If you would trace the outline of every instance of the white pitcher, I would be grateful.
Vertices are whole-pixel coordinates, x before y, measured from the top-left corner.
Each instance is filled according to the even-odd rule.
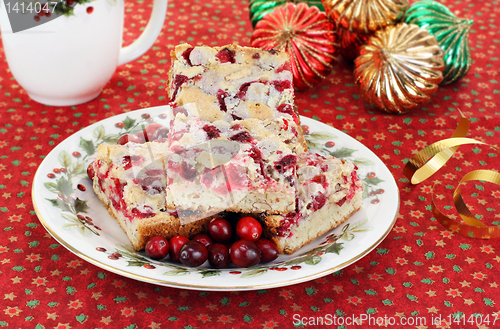
[[[9,67],[14,77],[33,100],[46,105],[67,106],[84,103],[97,97],[104,86],[110,79],[118,66],[134,60],[142,55],[153,45],[159,34],[166,16],[167,0],[154,0],[150,21],[138,39],[129,46],[122,48],[122,39],[124,20],[124,0],[96,0],[82,4],[73,4],[72,15],[62,16],[32,28],[13,33],[6,10],[13,10],[12,3],[7,4],[7,0],[0,0],[0,24],[4,49]],[[30,19],[41,20],[35,13],[28,12]],[[53,0],[57,2],[72,0]],[[46,12],[54,9],[49,7]]]

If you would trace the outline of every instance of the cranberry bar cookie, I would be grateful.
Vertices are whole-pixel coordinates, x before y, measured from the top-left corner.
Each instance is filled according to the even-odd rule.
[[[357,176],[357,167],[352,163],[333,157],[324,157],[315,153],[306,152],[298,156],[297,165],[297,195],[295,211],[282,215],[273,215],[261,214],[259,218],[263,224],[264,235],[274,241],[280,253],[291,254],[318,237],[341,224],[361,208],[362,200],[362,193],[363,189],[361,180]]]
[[[110,215],[115,218],[128,237],[135,250],[142,250],[150,236],[159,235],[169,238],[178,234],[190,237],[205,230],[210,219],[208,218],[192,224],[181,226],[177,213],[173,211],[168,211],[165,201],[166,193],[166,178],[165,167],[167,144],[157,142],[137,143],[129,142],[124,145],[108,145],[102,144],[98,147],[96,157],[89,167],[88,171],[93,183],[94,190],[98,197],[107,209]]]
[[[167,170],[168,181],[167,196],[167,205],[170,209],[198,211],[205,215],[223,211],[282,214],[295,210],[296,186],[295,182],[297,154],[304,152],[303,146],[298,140],[297,125],[291,120],[280,118],[261,121],[254,118],[229,122],[223,120],[207,121],[195,116],[189,116],[179,113],[172,122],[170,131]]]
[[[284,117],[299,124],[299,117],[294,107],[294,94],[289,56],[286,52],[270,51],[255,48],[230,45],[219,47],[198,46],[194,47],[188,44],[181,44],[171,53],[172,61],[169,77],[169,96],[172,103],[180,106],[189,103],[196,103],[199,107],[200,115],[203,120],[212,121],[221,120],[228,121],[254,118],[263,120],[273,118]]]

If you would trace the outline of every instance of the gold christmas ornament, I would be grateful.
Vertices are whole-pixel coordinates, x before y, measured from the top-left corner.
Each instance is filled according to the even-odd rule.
[[[411,24],[401,23],[376,32],[361,49],[360,56],[356,58],[354,74],[356,83],[367,102],[381,110],[392,113],[404,113],[429,100],[432,94],[436,92],[439,84],[443,79],[442,71],[444,70],[443,52],[434,36],[430,35],[428,31]]]
[[[409,5],[408,0],[322,0],[323,5],[328,16],[335,24],[337,27],[341,27],[350,32],[369,34],[390,25],[397,23],[401,18]]]

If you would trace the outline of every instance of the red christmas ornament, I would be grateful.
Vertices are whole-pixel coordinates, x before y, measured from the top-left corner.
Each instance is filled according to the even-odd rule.
[[[319,11],[318,7],[310,7],[304,3],[289,3],[277,9],[263,17],[257,24],[253,33],[251,41],[251,46],[266,49],[274,49],[288,52],[290,56],[295,88],[299,90],[309,88],[318,83],[328,75],[337,59],[338,53],[333,23],[329,21],[325,13]]]

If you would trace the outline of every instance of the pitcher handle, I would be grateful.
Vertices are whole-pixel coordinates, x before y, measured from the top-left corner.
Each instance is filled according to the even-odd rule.
[[[121,48],[120,52],[118,65],[125,64],[134,60],[141,56],[154,44],[160,33],[166,16],[168,0],[154,0],[153,6],[150,19],[145,29],[139,37],[131,44],[126,47]]]

